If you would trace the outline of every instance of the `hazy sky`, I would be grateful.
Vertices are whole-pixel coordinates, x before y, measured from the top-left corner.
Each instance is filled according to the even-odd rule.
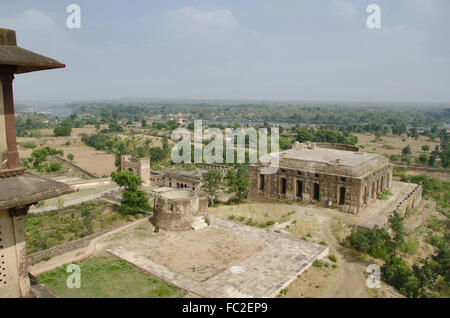
[[[0,2],[0,27],[15,28],[19,45],[59,60],[67,65],[66,69],[17,75],[15,82],[15,100],[34,99],[112,99],[126,97],[206,99],[252,99],[382,101],[427,101],[450,102],[450,0],[444,0],[269,0],[200,0],[182,1],[176,0],[118,1],[94,0],[78,1],[50,0],[28,1],[15,0]],[[368,29],[366,25],[366,6],[374,2],[381,6],[381,29]],[[73,2],[81,6],[81,29],[68,29],[66,7]]]

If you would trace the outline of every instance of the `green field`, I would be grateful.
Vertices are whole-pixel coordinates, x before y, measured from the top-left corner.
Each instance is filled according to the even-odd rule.
[[[62,266],[38,276],[38,280],[57,296],[64,298],[169,298],[184,297],[186,293],[182,290],[157,278],[150,276],[143,271],[119,258],[105,253],[98,256],[93,256],[75,264],[80,265],[81,281],[81,287],[71,289],[66,286],[66,280],[71,273],[66,272],[67,265]]]

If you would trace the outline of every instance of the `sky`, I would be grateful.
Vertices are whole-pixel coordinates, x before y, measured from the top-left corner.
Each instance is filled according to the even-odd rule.
[[[66,69],[44,71],[16,76],[14,87],[16,100],[85,100],[126,98],[130,97],[161,99],[282,100],[429,102],[450,102],[450,0],[444,0],[226,0],[146,0],[121,1],[117,0],[49,0],[31,1],[0,1],[0,27],[16,29],[19,46],[56,59],[66,64]],[[73,2],[81,7],[81,29],[69,29],[65,23],[69,14],[65,9]],[[377,3],[381,9],[381,29],[369,29],[366,24],[368,4]]]

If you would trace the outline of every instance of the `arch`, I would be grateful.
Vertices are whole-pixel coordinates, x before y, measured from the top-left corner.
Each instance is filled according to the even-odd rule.
[[[320,201],[320,185],[318,183],[314,183],[313,199],[316,201]]]
[[[345,187],[341,186],[343,187],[340,187],[339,192],[339,205],[344,205],[345,203],[345,199],[346,191]]]
[[[297,180],[296,183],[296,195],[298,198],[302,198],[303,186],[303,184],[301,180]]]

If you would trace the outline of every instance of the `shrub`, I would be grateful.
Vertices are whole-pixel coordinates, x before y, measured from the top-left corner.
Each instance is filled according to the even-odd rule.
[[[21,144],[22,146],[23,147],[29,149],[33,149],[37,147],[35,143],[33,142],[25,142]]]
[[[333,262],[337,262],[337,259],[335,255],[330,254],[328,257],[329,260]]]
[[[385,260],[388,259],[389,255],[395,251],[394,244],[385,228],[379,228],[376,224],[373,229],[358,229],[357,231],[353,231],[347,238],[347,242],[356,250],[360,252],[365,253],[373,257],[378,258]]]
[[[60,170],[61,169],[61,165],[62,164],[54,162],[56,163],[52,163],[47,167],[45,168],[46,172],[55,172]]]
[[[323,266],[323,262],[321,260],[317,259],[313,261],[312,266],[319,268],[321,268]]]
[[[55,137],[70,136],[72,128],[69,126],[59,126],[54,129],[54,133]]]
[[[383,273],[382,277],[385,282],[391,285],[397,289],[403,294],[408,297],[417,297],[419,293],[420,285],[419,278],[415,277],[413,269],[400,257],[396,256],[391,256],[382,267],[381,269]]]

